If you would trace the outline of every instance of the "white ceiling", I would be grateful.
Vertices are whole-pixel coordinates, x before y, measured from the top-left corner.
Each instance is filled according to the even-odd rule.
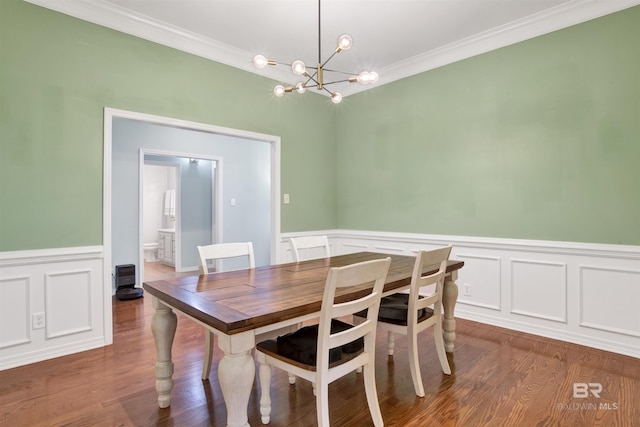
[[[326,60],[335,48],[338,36],[347,33],[353,37],[353,47],[332,59],[327,68],[356,73],[363,70],[376,71],[380,75],[379,85],[601,16],[639,4],[640,0],[321,0],[322,61]],[[300,80],[286,67],[269,67],[261,71],[252,66],[252,57],[259,53],[285,63],[300,59],[314,67],[318,59],[318,1],[312,0],[24,0],[76,17],[291,84]],[[344,96],[372,87],[346,83],[339,90]]]

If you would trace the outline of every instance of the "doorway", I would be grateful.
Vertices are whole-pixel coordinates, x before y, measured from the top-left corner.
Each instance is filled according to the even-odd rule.
[[[263,265],[278,263],[278,244],[280,237],[280,138],[276,136],[194,122],[115,109],[105,108],[104,115],[103,220],[104,264],[103,272],[105,325],[112,325],[112,296],[115,290],[113,275],[115,265],[143,259],[142,245],[139,240],[139,216],[136,211],[140,209],[141,201],[138,193],[139,167],[144,161],[142,152],[136,155],[138,160],[113,154],[114,122],[122,119],[162,127],[169,131],[185,130],[206,135],[214,135],[221,139],[224,147],[236,147],[240,140],[260,145],[265,142],[268,155],[269,169],[264,177],[268,182],[267,212],[262,217],[268,231],[267,239],[260,244],[266,249]],[[254,227],[256,223],[247,221],[239,208],[244,208],[245,199],[233,197],[233,191],[228,191],[221,206],[224,218]],[[209,145],[205,140],[193,150],[185,150],[181,144],[175,144],[157,148],[162,151],[186,155],[204,153]],[[114,203],[114,185],[118,179],[124,186],[133,187],[134,191],[124,199],[120,198]],[[122,244],[118,239],[133,239],[135,244],[125,243],[114,252],[114,244]],[[246,170],[237,174],[246,178],[246,174],[253,173],[253,168],[246,166]],[[231,183],[233,176],[228,179],[220,171],[221,181]],[[136,280],[137,286],[141,286],[142,282],[138,270]],[[135,214],[133,224],[124,216]],[[113,171],[114,161],[119,162],[119,170]],[[221,234],[215,237],[224,242],[226,237]],[[109,344],[112,340],[112,335],[105,337]],[[183,237],[186,230],[182,230]],[[247,210],[251,211],[250,205]]]
[[[176,272],[198,272],[198,265],[195,247],[219,242],[222,228],[221,212],[218,197],[220,180],[218,174],[222,160],[218,158],[193,154],[188,157],[166,153],[160,154],[146,148],[143,152],[143,172],[140,177],[140,192],[143,202],[140,211],[140,229],[142,233],[139,241],[142,242],[141,276],[146,278],[145,269],[153,262],[160,263],[170,267]]]
[[[144,264],[141,264],[142,271],[140,276],[146,277],[144,273],[148,263],[158,262],[171,267],[175,270],[176,265],[175,256],[176,224],[179,220],[176,199],[179,199],[179,187],[177,183],[178,172],[180,165],[150,160],[145,154],[142,178],[140,183],[142,198],[142,209],[140,210]]]

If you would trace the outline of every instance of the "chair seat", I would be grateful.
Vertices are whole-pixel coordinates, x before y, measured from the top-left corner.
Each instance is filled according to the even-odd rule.
[[[301,328],[297,331],[278,337],[277,340],[269,340],[258,343],[257,348],[262,351],[275,357],[288,359],[298,362],[298,366],[308,370],[314,370],[317,363],[317,346],[319,329],[318,325],[312,325]],[[355,341],[329,350],[329,359],[330,367],[344,362],[351,359],[361,353],[364,347],[364,339],[360,338]],[[331,333],[334,334],[348,329],[354,326],[336,319],[333,319],[331,325]]]
[[[379,310],[378,321],[394,324],[407,326],[409,294],[399,293],[382,298],[381,301]],[[419,323],[433,316],[433,310],[427,306],[426,308],[418,310],[418,317],[417,322]],[[354,315],[361,317],[366,317],[366,311],[360,312]]]

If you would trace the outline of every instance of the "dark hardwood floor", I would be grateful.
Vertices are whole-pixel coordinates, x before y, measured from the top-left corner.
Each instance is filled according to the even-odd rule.
[[[415,396],[408,368],[405,337],[397,337],[395,357],[386,357],[386,335],[378,333],[377,384],[381,409],[386,426],[411,427],[432,426],[640,426],[640,360],[629,357],[459,319],[455,352],[450,358],[452,376],[442,374],[432,342],[432,330],[422,333],[425,344],[420,353],[426,396],[422,399]],[[204,337],[202,328],[180,315],[173,350],[175,368],[172,406],[166,409],[158,409],[154,380],[155,347],[150,329],[150,320],[153,313],[150,295],[142,299],[127,301],[113,300],[114,345],[0,372],[0,426],[225,426],[226,413],[214,366],[210,381],[203,382],[200,378],[203,356]],[[302,380],[290,387],[285,373],[274,369],[272,388],[273,409],[270,426],[315,426],[315,401],[310,384]],[[330,385],[330,420],[334,426],[372,426],[363,390],[362,375],[353,373]],[[601,397],[573,398],[573,383],[601,383]],[[255,384],[249,401],[249,424],[260,427],[259,392]],[[160,278],[164,272],[151,268],[147,270],[147,280]],[[216,348],[215,361],[222,355]]]

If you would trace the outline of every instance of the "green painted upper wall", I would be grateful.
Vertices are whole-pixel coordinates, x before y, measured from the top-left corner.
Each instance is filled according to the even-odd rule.
[[[98,245],[102,243],[103,108],[109,107],[281,136],[281,189],[291,195],[292,204],[282,206],[282,231],[336,228],[336,217],[335,108],[325,97],[313,95],[275,99],[272,93],[273,82],[265,78],[89,23],[18,0],[3,0],[0,4],[0,251]]]
[[[291,205],[282,205],[282,232],[338,228],[640,245],[640,25],[640,6],[402,80],[346,98],[337,108],[323,97],[312,95],[274,99],[268,79],[63,15],[19,0],[0,1],[0,251],[95,245],[102,243],[103,107],[109,107],[282,136],[281,175],[282,192],[291,194]]]
[[[640,245],[640,24],[640,6],[411,77],[347,98],[338,119],[338,228],[354,229]]]

